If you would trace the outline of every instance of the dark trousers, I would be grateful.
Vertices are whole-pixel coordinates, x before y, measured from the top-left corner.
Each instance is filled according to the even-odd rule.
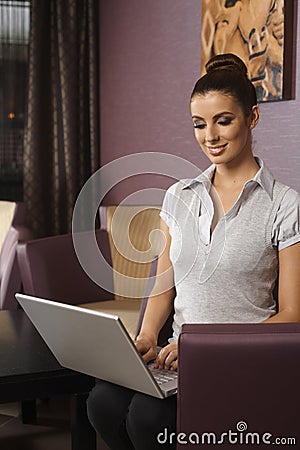
[[[166,399],[160,399],[144,394],[113,384],[101,380],[90,393],[87,402],[88,417],[95,430],[99,433],[111,450],[137,450],[176,449],[175,443],[169,443],[162,444],[158,442],[157,437],[162,432],[170,434],[176,432],[176,394]]]

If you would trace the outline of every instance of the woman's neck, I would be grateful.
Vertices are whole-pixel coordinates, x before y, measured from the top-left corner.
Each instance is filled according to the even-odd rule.
[[[236,163],[236,161],[232,162],[232,163],[216,165],[216,169],[213,180],[213,185],[216,187],[231,188],[243,186],[247,181],[253,178],[259,169],[259,165],[252,154],[250,157]]]

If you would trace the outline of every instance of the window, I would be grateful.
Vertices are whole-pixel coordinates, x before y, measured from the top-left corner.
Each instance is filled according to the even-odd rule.
[[[16,0],[4,1],[0,0],[0,200],[22,200],[23,160],[23,150],[24,122],[26,106],[26,94],[27,84],[30,14],[30,1],[14,1]]]

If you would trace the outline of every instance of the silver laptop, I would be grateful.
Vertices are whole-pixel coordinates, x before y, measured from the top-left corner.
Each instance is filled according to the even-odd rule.
[[[101,379],[160,398],[169,397],[177,392],[177,373],[172,371],[155,369],[145,364],[135,345],[118,316],[47,300],[21,294],[16,294],[16,298],[56,358],[63,367],[69,368],[92,376]]]

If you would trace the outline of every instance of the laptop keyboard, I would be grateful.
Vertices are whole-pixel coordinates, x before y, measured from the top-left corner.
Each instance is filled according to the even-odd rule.
[[[149,367],[152,374],[156,381],[159,385],[173,380],[176,379],[177,379],[177,373],[178,372],[165,369],[157,369],[152,366],[154,365],[150,365],[150,367]]]

